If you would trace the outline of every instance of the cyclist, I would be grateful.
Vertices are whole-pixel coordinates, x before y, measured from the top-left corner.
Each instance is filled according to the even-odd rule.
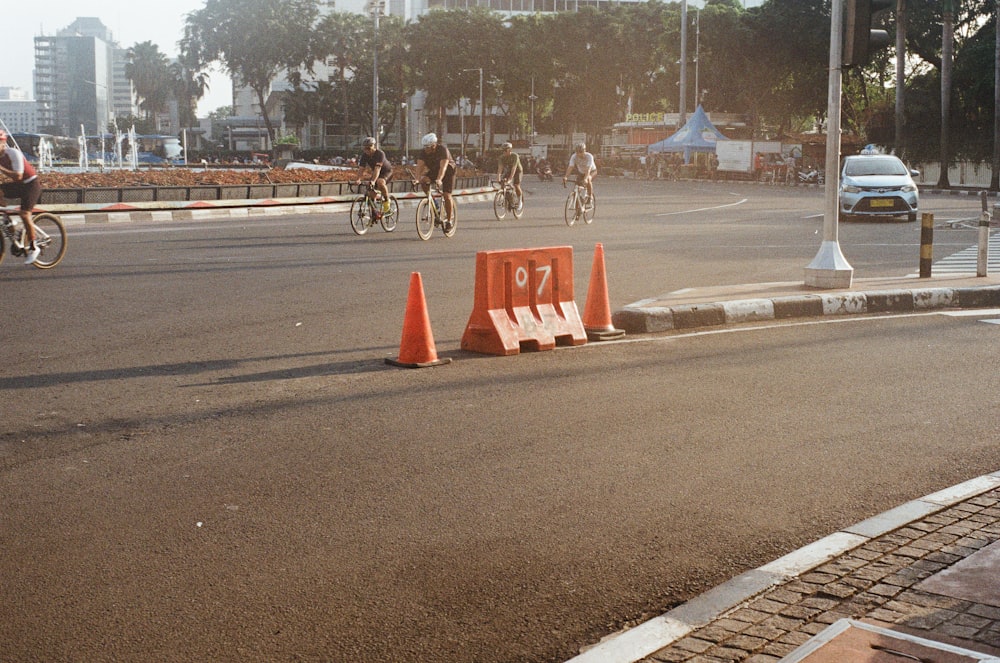
[[[417,159],[417,171],[416,176],[426,194],[431,182],[435,182],[443,195],[444,203],[445,230],[450,232],[453,216],[454,203],[452,193],[454,184],[456,169],[455,163],[447,147],[439,143],[436,134],[432,132],[423,136],[421,140],[422,150]]]
[[[386,214],[391,208],[388,187],[388,183],[392,181],[393,175],[392,165],[383,151],[377,147],[375,137],[366,137],[363,142],[363,152],[358,164],[359,168],[357,184],[361,184],[363,173],[367,167],[371,172],[370,184],[381,192],[383,197],[381,211]]]
[[[503,186],[510,179],[517,195],[517,201],[518,209],[523,205],[523,195],[521,187],[521,180],[523,173],[523,168],[518,154],[513,151],[513,147],[510,142],[506,142],[502,145],[503,153],[499,159],[498,172],[497,178]]]
[[[0,205],[6,205],[5,197],[17,198],[21,201],[18,213],[25,226],[28,243],[25,264],[32,265],[40,255],[40,251],[35,245],[35,230],[32,221],[32,211],[41,194],[41,186],[34,168],[25,158],[20,150],[7,145],[7,132],[0,128],[0,172],[11,180],[0,185]]]
[[[597,171],[596,165],[594,157],[591,153],[587,152],[585,143],[580,142],[575,146],[574,153],[570,158],[563,180],[564,185],[567,182],[571,174],[575,172],[576,176],[576,184],[585,186],[587,193],[587,203],[593,196],[593,185],[592,180]]]

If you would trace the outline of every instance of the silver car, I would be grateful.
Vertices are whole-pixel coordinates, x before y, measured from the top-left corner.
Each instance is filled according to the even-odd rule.
[[[912,178],[911,173],[898,157],[887,155],[857,155],[845,157],[841,177],[839,197],[841,215],[845,217],[852,216],[906,216],[909,222],[915,221],[918,213],[918,189]]]

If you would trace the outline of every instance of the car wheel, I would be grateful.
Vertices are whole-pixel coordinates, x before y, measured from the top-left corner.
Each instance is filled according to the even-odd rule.
[[[911,223],[916,221],[917,217],[916,213],[908,213],[906,219],[907,217],[907,222]]]

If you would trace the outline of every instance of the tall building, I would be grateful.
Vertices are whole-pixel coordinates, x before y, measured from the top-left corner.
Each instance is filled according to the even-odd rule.
[[[104,132],[115,117],[134,115],[136,111],[131,83],[125,76],[125,51],[113,39],[111,33],[98,18],[81,17],[53,36],[35,36],[35,93],[38,104],[38,122],[40,132],[67,136],[79,134],[81,126],[87,134]]]
[[[7,130],[13,132],[35,133],[37,128],[36,105],[35,101],[28,98],[28,94],[22,88],[12,87],[0,87],[0,115]]]

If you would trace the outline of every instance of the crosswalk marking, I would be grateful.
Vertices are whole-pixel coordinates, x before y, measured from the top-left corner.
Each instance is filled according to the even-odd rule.
[[[974,245],[932,263],[932,271],[933,275],[948,274],[960,274],[967,273],[976,274],[978,265],[978,245]],[[987,262],[987,273],[994,274],[1000,272],[1000,233],[990,234],[989,241],[989,254]]]

